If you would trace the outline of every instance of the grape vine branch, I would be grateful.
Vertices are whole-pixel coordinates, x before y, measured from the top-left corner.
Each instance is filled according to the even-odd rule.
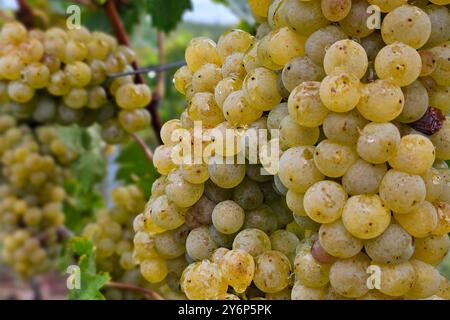
[[[105,287],[113,288],[115,289],[131,291],[143,293],[144,295],[153,299],[154,300],[164,300],[164,298],[156,292],[143,288],[129,284],[110,281],[105,284]]]

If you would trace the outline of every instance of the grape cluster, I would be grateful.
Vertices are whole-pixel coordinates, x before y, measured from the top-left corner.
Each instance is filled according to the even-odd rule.
[[[0,115],[0,122],[0,226],[1,260],[6,263],[12,265],[15,270],[24,277],[28,277],[45,272],[51,267],[58,252],[59,245],[62,240],[61,228],[64,224],[63,204],[67,197],[63,186],[64,180],[70,176],[67,166],[78,157],[76,153],[71,150],[57,137],[55,129],[48,127],[40,127],[35,130],[25,125],[18,126],[14,118],[8,115]]]
[[[87,126],[97,123],[101,124],[103,137],[106,142],[114,144],[122,142],[127,138],[127,133],[133,133],[145,129],[150,124],[150,115],[145,108],[151,101],[151,93],[148,86],[134,83],[132,76],[123,77],[108,81],[108,75],[132,69],[131,64],[135,59],[135,53],[126,46],[118,45],[116,39],[102,32],[90,32],[84,27],[68,31],[55,27],[44,31],[36,29],[27,31],[23,25],[17,22],[4,24],[0,31],[0,104],[17,117],[35,121],[39,123],[58,123],[64,125],[76,123]]]
[[[97,269],[102,272],[108,272],[113,280],[128,283],[139,284],[143,282],[138,270],[137,270],[132,258],[133,246],[133,236],[132,223],[135,216],[143,211],[145,204],[145,199],[142,193],[136,185],[129,185],[115,188],[111,194],[113,207],[99,210],[96,214],[96,220],[86,225],[82,233],[83,236],[92,240],[95,248]],[[106,289],[105,296],[109,299],[115,299],[119,300],[132,298],[133,294],[112,289]]]
[[[343,0],[249,0],[249,5],[260,24],[255,37],[243,30],[232,30],[222,35],[217,43],[204,37],[192,39],[185,52],[187,65],[176,72],[174,82],[176,89],[186,96],[187,107],[179,119],[168,121],[161,130],[162,145],[155,150],[154,165],[162,176],[153,184],[151,197],[144,212],[135,219],[134,257],[145,279],[151,283],[170,282],[190,299],[449,299],[449,282],[436,268],[450,249],[450,170],[445,161],[450,159],[450,118],[445,116],[449,111],[450,14],[445,1],[416,1],[411,6],[407,1]],[[216,148],[209,162],[179,165],[174,159],[183,140],[180,128],[196,137],[195,121],[201,121],[203,132],[200,141],[191,141],[206,147],[217,141],[209,137],[212,131],[237,133],[222,137],[231,148]],[[368,6],[376,4],[384,14],[380,31],[370,27]],[[262,129],[271,129],[269,142],[259,138],[256,146],[246,143],[246,137]],[[269,170],[269,150],[279,157],[279,168],[275,173]],[[371,269],[380,271],[380,283],[369,284]],[[258,149],[259,158],[252,162],[249,152]],[[248,159],[244,165],[235,161],[242,153]],[[415,129],[429,126],[429,135]],[[262,175],[261,166],[275,176]],[[182,264],[189,265],[181,272]]]

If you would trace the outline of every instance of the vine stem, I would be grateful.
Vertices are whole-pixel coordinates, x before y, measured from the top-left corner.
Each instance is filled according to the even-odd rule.
[[[33,16],[34,16],[32,8],[29,5],[26,0],[17,0],[17,4],[19,8],[19,9],[16,14],[17,19],[20,21],[29,29],[33,27]]]
[[[147,296],[152,298],[155,300],[165,300],[162,296],[155,292],[144,288],[129,284],[125,283],[122,283],[110,281],[105,284],[105,288],[106,287],[122,290],[138,292],[142,293]]]
[[[146,156],[150,163],[153,163],[153,153],[151,150],[142,138],[136,133],[132,134],[133,139],[138,143],[144,152]]]
[[[130,46],[129,39],[125,28],[118,11],[116,4],[114,0],[107,0],[105,7],[104,7],[114,33],[119,43],[123,45]],[[152,117],[152,126],[156,136],[161,143],[160,133],[159,135],[162,125],[162,124],[158,110],[159,103],[162,97],[161,93],[156,90],[152,96],[152,100],[148,107],[148,109]],[[135,78],[136,82],[140,84],[146,83],[142,74],[137,74]],[[133,62],[132,65],[135,70],[139,68],[137,62]]]

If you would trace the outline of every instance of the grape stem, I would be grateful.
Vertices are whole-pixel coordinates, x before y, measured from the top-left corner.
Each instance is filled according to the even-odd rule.
[[[32,8],[29,5],[26,0],[17,0],[17,4],[19,8],[19,9],[16,14],[17,19],[23,23],[28,29],[32,27],[33,27],[33,16],[34,16]]]
[[[153,163],[153,153],[151,150],[142,138],[136,133],[132,134],[133,139],[138,143],[144,152],[146,156],[150,163]]]
[[[118,11],[116,4],[114,0],[107,0],[104,7],[114,33],[119,43],[123,45],[130,46],[129,39],[125,28]],[[152,100],[147,109],[148,109],[152,117],[152,126],[156,136],[161,143],[160,133],[159,135],[162,125],[158,110],[159,103],[163,95],[157,90],[152,94]],[[135,81],[140,84],[144,84],[145,82],[144,77],[140,74],[136,74]],[[139,67],[136,61],[131,64],[135,70],[140,68]],[[158,40],[158,46],[161,52],[162,47]]]
[[[122,290],[138,292],[142,293],[146,296],[151,298],[154,300],[165,300],[162,296],[155,292],[144,288],[129,284],[109,281],[105,284],[105,288],[106,287]]]

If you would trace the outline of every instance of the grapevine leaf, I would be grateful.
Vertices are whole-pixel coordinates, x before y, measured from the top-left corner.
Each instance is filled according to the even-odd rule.
[[[69,300],[104,300],[104,297],[100,291],[110,278],[107,273],[99,273],[96,269],[96,257],[94,248],[92,242],[88,239],[80,237],[73,237],[66,245],[64,252],[65,257],[75,257],[79,271],[80,288],[69,290]],[[66,262],[70,263],[71,259],[66,259]],[[78,275],[71,273],[75,278]],[[66,271],[68,266],[70,265],[66,265]]]
[[[150,196],[151,185],[158,175],[153,165],[150,164],[144,152],[136,141],[134,141],[124,146],[116,160],[116,164],[118,165],[118,169],[116,173],[116,180],[128,184],[133,183],[137,184],[144,193],[146,197]]]
[[[145,0],[147,12],[151,15],[152,18],[153,26],[161,31],[168,32],[174,29],[182,19],[184,12],[188,10],[192,10],[192,4],[190,0]]]

